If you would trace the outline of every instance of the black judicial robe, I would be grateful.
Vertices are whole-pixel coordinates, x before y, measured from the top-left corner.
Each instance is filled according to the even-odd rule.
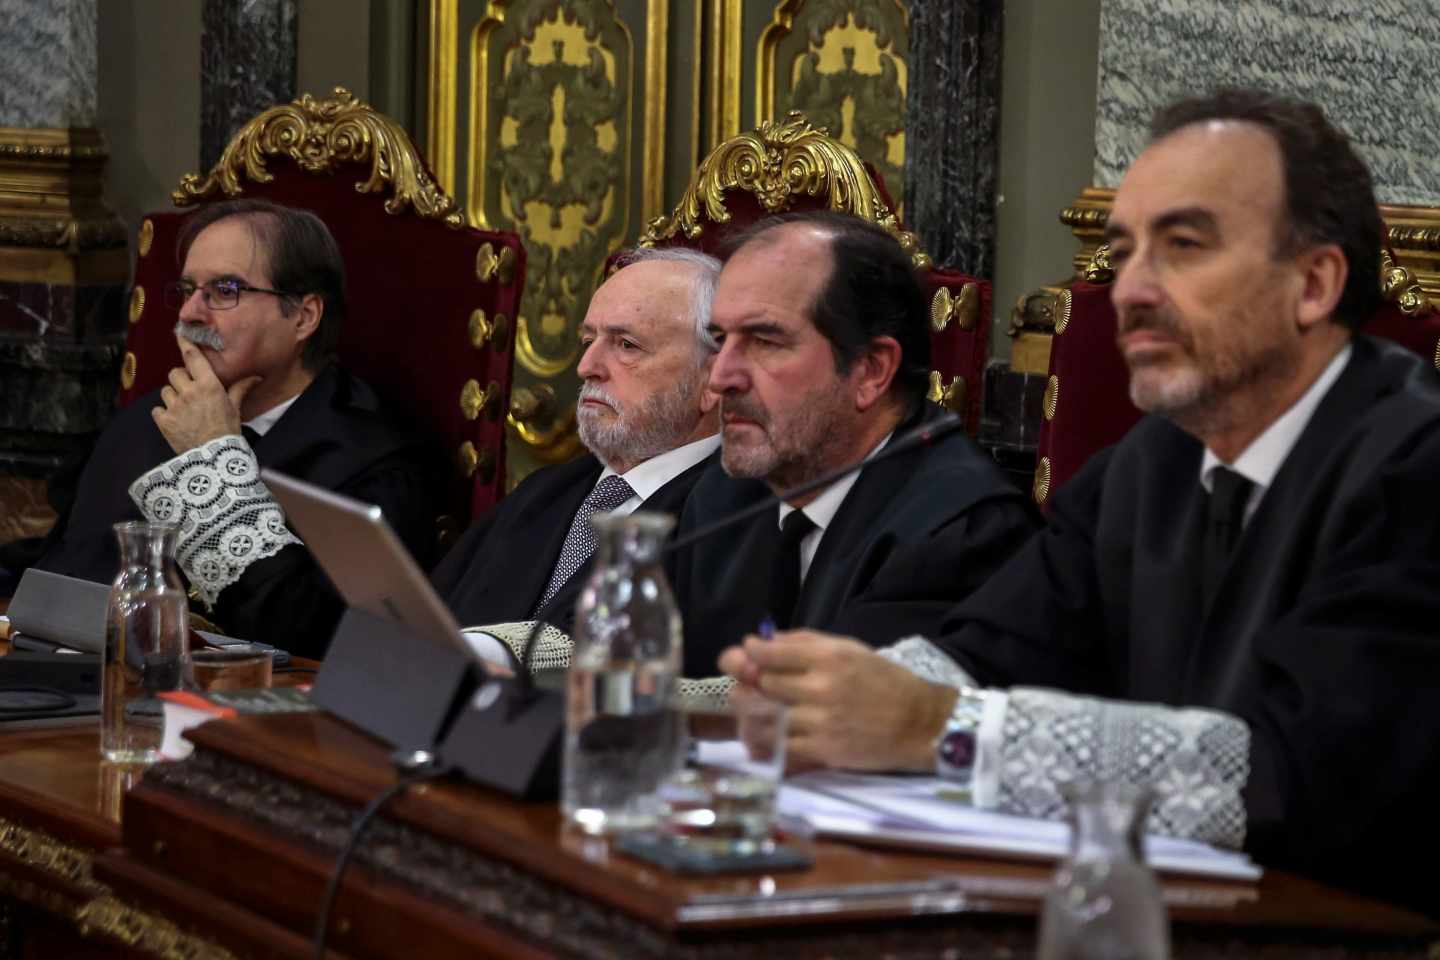
[[[481,625],[529,620],[548,583],[575,514],[604,471],[601,462],[589,453],[575,460],[538,470],[477,521],[445,556],[432,575],[432,583],[462,625]],[[639,509],[678,516],[689,493],[714,454],[674,477],[644,501]],[[592,566],[587,560],[551,600],[555,611],[548,621],[568,633],[572,627],[575,602]]]
[[[933,444],[864,468],[825,531],[801,589],[791,624],[857,636],[877,647],[912,634],[933,634],[944,615],[1009,559],[1038,526],[1029,498],[1005,479],[989,457],[958,431]],[[685,621],[685,676],[715,676],[719,653],[754,630],[767,612],[772,566],[779,543],[778,507],[678,551],[675,587]],[[681,521],[682,535],[772,495],[764,481],[730,479],[717,462],[695,488]],[[939,408],[927,402],[897,427],[896,436],[941,413]]]
[[[1352,358],[1316,411],[1249,522],[1208,613],[1199,599],[1199,523],[1205,495],[1198,481],[1202,444],[1161,417],[1145,418],[1116,446],[1098,455],[1052,498],[1051,524],[987,585],[956,609],[938,642],[984,684],[1044,686],[1114,698],[1226,710],[1251,727],[1247,846],[1264,862],[1305,870],[1335,882],[1440,903],[1432,871],[1440,856],[1440,513],[1440,380],[1432,366],[1399,347],[1358,336]],[[1420,886],[1408,882],[1423,870],[1429,878]]]
[[[403,432],[386,414],[374,390],[333,363],[327,366],[253,448],[260,464],[381,507],[388,522],[413,553],[422,558],[429,555],[433,519],[430,515],[427,448]],[[151,418],[151,410],[160,404],[158,390],[121,409],[102,432],[84,468],[72,507],[59,522],[37,568],[108,584],[118,572],[119,556],[112,525],[120,521],[145,519],[128,494],[130,483],[176,455]],[[250,565],[239,579],[222,590],[213,611],[200,613],[234,636],[270,643],[302,656],[322,656],[345,605],[319,566],[304,547],[292,545]]]

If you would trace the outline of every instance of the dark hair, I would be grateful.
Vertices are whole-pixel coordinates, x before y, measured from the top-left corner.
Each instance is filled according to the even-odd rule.
[[[888,336],[898,341],[902,357],[890,389],[914,404],[924,397],[928,388],[931,356],[928,311],[924,293],[912,262],[895,237],[879,226],[854,215],[831,211],[806,211],[777,215],[761,221],[737,236],[730,248],[732,253],[765,237],[777,228],[793,224],[813,225],[829,235],[832,258],[830,274],[817,296],[810,315],[814,324],[831,345],[837,372],[846,375],[874,337]]]
[[[244,219],[265,256],[270,285],[285,294],[280,305],[286,316],[305,295],[316,294],[325,305],[317,329],[304,344],[301,361],[308,370],[319,370],[334,355],[346,313],[344,261],[336,241],[322,220],[310,211],[288,207],[265,200],[248,198],[219,202],[202,207],[185,222],[177,241],[177,265],[182,268],[191,246],[201,232],[221,220],[236,217]]]
[[[1302,100],[1253,89],[1221,88],[1205,96],[1183,100],[1158,111],[1151,122],[1151,140],[1158,140],[1188,125],[1214,120],[1246,122],[1262,127],[1273,137],[1279,149],[1284,177],[1285,220],[1277,226],[1277,255],[1286,256],[1315,245],[1334,244],[1341,248],[1349,266],[1346,283],[1336,310],[1337,320],[1355,330],[1368,322],[1380,305],[1379,262],[1384,233],[1369,169],[1355,151],[1347,135],[1327,121],[1320,107]]]

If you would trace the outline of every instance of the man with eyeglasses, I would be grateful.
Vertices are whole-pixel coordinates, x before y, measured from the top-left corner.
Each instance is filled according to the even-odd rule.
[[[170,372],[167,385],[119,412],[101,436],[82,473],[72,507],[58,522],[39,568],[107,583],[119,568],[111,524],[130,519],[177,522],[181,529],[177,558],[200,612],[229,634],[270,642],[305,655],[321,655],[344,606],[257,477],[261,466],[272,467],[377,505],[414,553],[424,557],[427,540],[425,452],[387,416],[373,391],[334,362],[334,354],[346,308],[344,264],[339,248],[323,222],[308,212],[249,198],[206,206],[185,223],[177,248],[183,276],[166,288],[166,304],[179,312],[175,331],[184,363]]]

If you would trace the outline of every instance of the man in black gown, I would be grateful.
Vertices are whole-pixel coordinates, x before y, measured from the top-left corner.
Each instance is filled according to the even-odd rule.
[[[382,507],[389,522],[414,552],[424,556],[431,523],[427,520],[425,454],[387,415],[373,391],[332,359],[346,307],[342,255],[325,225],[310,213],[258,200],[237,200],[205,206],[187,222],[180,240],[181,278],[166,294],[180,314],[176,329],[184,365],[171,371],[168,385],[121,410],[103,431],[82,472],[72,507],[53,530],[38,568],[107,583],[117,574],[119,557],[112,524],[127,520],[171,521],[181,525],[177,559],[200,612],[229,634],[272,643],[302,655],[321,656],[344,605],[299,539],[286,527],[282,512],[258,477],[260,466],[271,467]]]
[[[799,633],[726,651],[726,670],[794,704],[797,755],[834,766],[929,768],[971,782],[976,804],[1034,816],[1059,816],[1064,782],[1095,777],[1141,782],[1158,793],[1151,829],[1249,849],[1264,861],[1437,906],[1432,873],[1440,842],[1432,820],[1440,779],[1440,522],[1440,385],[1430,361],[1354,333],[1377,307],[1382,226],[1365,163],[1315,106],[1251,91],[1222,91],[1157,114],[1151,143],[1126,174],[1109,219],[1119,346],[1130,368],[1132,400],[1151,413],[1119,444],[1097,456],[1053,498],[1050,527],[955,612],[933,642],[910,637],[891,651],[912,673],[845,638]]]

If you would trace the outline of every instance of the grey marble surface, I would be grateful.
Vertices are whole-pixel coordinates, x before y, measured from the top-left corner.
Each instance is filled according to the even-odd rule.
[[[31,128],[86,127],[95,126],[97,107],[97,0],[0,0],[0,125]]]
[[[298,25],[296,0],[204,0],[201,48],[201,168],[208,170],[218,159],[234,132],[261,111],[296,97]]]
[[[1381,203],[1440,205],[1440,14],[1439,0],[1141,0],[1104,0],[1101,16],[1094,183],[1114,187],[1144,144],[1152,111],[1166,102],[1224,84],[1254,86],[1318,101],[1332,121],[1349,134],[1372,167]]]
[[[909,78],[906,133],[905,218],[937,265],[988,278],[993,276],[995,251],[996,189],[999,142],[1003,4],[998,0],[910,0]]]

